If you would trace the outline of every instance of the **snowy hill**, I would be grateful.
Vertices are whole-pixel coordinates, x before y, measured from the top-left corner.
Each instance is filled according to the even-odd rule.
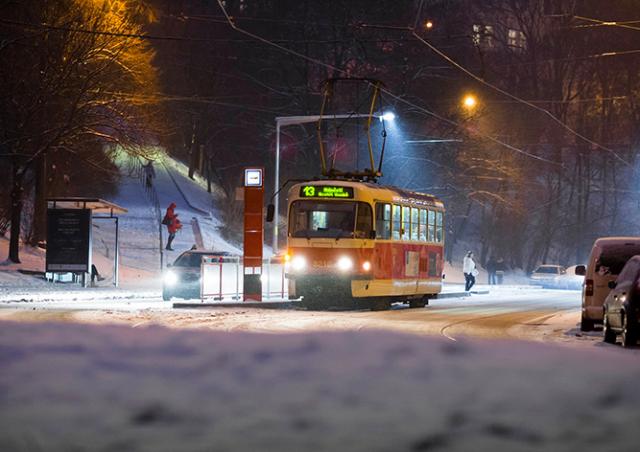
[[[182,252],[191,248],[196,242],[192,221],[197,219],[201,232],[205,249],[242,253],[240,249],[222,239],[217,229],[218,225],[216,204],[222,197],[216,186],[211,194],[206,191],[206,182],[197,177],[195,181],[187,177],[188,170],[186,166],[161,153],[154,166],[156,176],[151,190],[146,189],[142,179],[141,164],[136,160],[122,156],[117,161],[121,174],[116,195],[105,197],[109,201],[125,208],[129,211],[119,216],[120,284],[125,287],[156,287],[161,270],[161,252],[164,264],[171,262]],[[93,233],[93,261],[105,279],[99,285],[107,286],[112,284],[115,237],[115,223],[110,220],[94,220]],[[17,274],[18,269],[39,272],[44,272],[45,251],[24,246],[21,251],[22,264],[5,264],[0,267],[0,280],[3,286],[21,286],[47,283],[34,280],[33,276]],[[161,224],[154,205],[154,199],[158,200],[161,217],[171,202],[178,204],[176,210],[183,225],[172,245],[174,251],[166,251],[167,229]],[[0,255],[7,256],[8,239],[3,237],[0,241]]]

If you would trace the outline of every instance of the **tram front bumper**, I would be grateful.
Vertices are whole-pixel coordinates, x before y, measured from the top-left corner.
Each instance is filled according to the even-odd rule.
[[[368,280],[372,277],[368,275],[358,275],[354,274],[344,275],[331,274],[313,275],[287,274],[286,276],[290,282],[289,293],[299,297],[311,298],[315,299],[322,298],[349,298],[353,297],[352,288],[352,281]]]

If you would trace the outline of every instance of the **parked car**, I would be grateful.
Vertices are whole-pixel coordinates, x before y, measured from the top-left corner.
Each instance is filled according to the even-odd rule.
[[[635,255],[625,265],[616,280],[609,283],[611,290],[604,301],[603,312],[603,321],[604,341],[608,343],[615,343],[619,333],[624,347],[635,345],[638,339],[640,316],[640,255]]]
[[[628,260],[633,256],[640,253],[640,237],[609,237],[597,239],[592,248],[587,266],[576,266],[576,274],[585,275],[582,294],[581,331],[592,331],[596,323],[603,323],[603,305],[605,299],[611,290],[608,285],[610,281],[615,281],[620,272]]]
[[[578,265],[574,265],[566,268],[564,274],[558,275],[556,278],[556,287],[560,289],[575,290],[581,290],[584,282],[584,274],[577,274],[576,271]]]
[[[163,276],[163,290],[162,294],[163,300],[168,301],[173,297],[177,297],[185,299],[194,298],[200,298],[200,290],[201,264],[203,256],[215,256],[219,257],[232,256],[232,254],[227,252],[204,250],[190,250],[184,252],[176,258],[173,265],[169,264]]]
[[[566,270],[563,266],[557,265],[553,265],[545,264],[540,266],[531,274],[530,279],[531,283],[536,285],[540,285],[545,288],[553,288],[557,287],[558,283],[558,276],[566,274]]]

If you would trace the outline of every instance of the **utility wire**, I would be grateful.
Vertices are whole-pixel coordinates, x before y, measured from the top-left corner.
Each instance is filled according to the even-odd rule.
[[[588,143],[596,147],[611,153],[614,157],[627,166],[631,166],[631,164],[625,160],[617,153],[613,150],[594,141],[569,126],[549,111],[526,100],[512,94],[485,80],[458,63],[418,34],[415,29],[411,31],[415,37],[431,50],[446,61],[478,82],[514,100],[541,112],[570,133]],[[418,10],[418,16],[420,13],[425,0],[421,0]]]
[[[349,75],[346,71],[337,67],[287,48],[260,36],[252,33],[237,26],[234,22],[233,18],[228,14],[226,9],[221,0],[217,0],[219,5],[231,27],[238,32],[251,37],[263,43],[277,48],[283,52],[289,54],[296,56],[310,62],[347,76]],[[400,102],[426,114],[456,127],[460,129],[465,129],[462,125],[454,121],[444,117],[423,107],[417,105],[393,93],[385,88],[381,88],[381,91]],[[563,166],[561,163],[553,161],[525,151],[489,135],[479,134],[493,142],[524,156],[558,166]]]
[[[640,26],[634,26],[628,24],[633,24],[640,23],[640,21],[622,21],[624,22],[616,21],[607,21],[581,16],[572,16],[576,19],[597,24],[592,26],[610,26],[640,31]]]

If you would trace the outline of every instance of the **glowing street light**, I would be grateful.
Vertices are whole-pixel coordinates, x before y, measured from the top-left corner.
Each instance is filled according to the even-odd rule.
[[[462,105],[468,110],[471,110],[476,108],[478,103],[477,99],[474,95],[470,94],[467,94],[463,99]]]
[[[431,30],[432,29],[434,25],[432,21],[430,20],[426,20],[424,24],[424,28],[427,30]]]
[[[379,116],[381,122],[382,120],[390,122],[395,120],[395,114],[392,112],[388,111]]]

